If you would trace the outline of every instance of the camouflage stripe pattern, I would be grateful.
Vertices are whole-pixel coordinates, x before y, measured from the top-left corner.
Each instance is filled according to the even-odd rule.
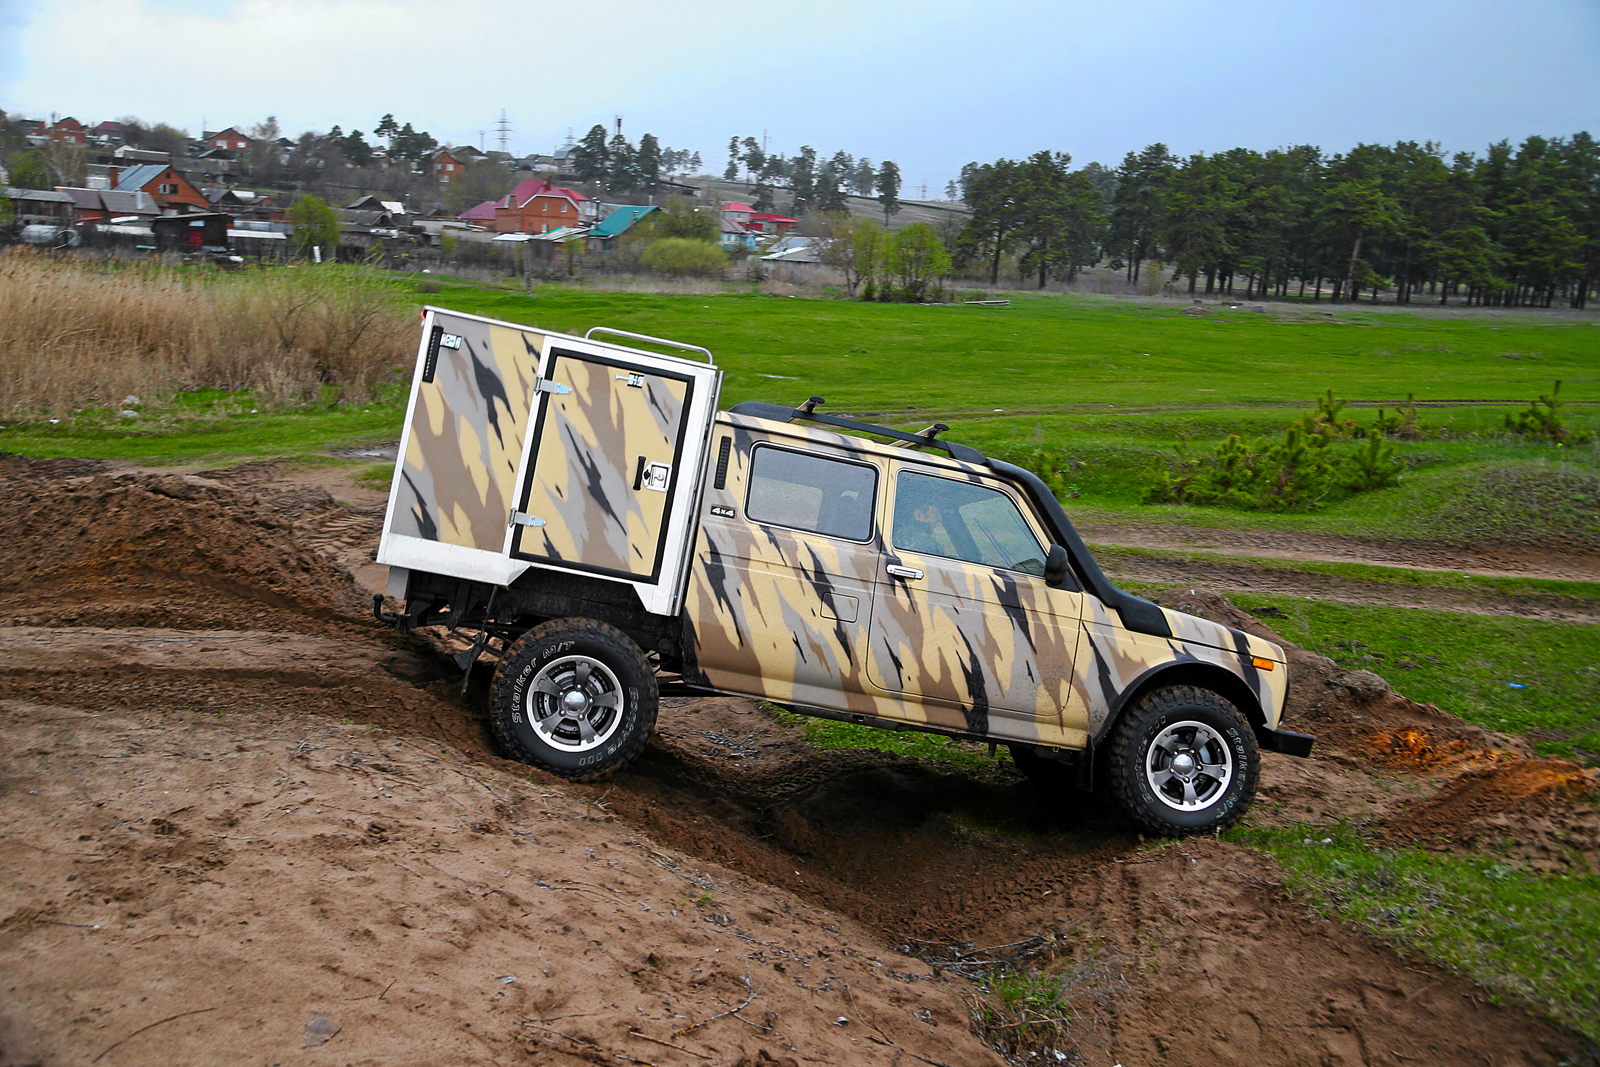
[[[621,574],[648,576],[654,572],[658,542],[665,531],[667,485],[653,491],[647,482],[635,488],[653,464],[666,469],[669,482],[691,383],[671,374],[622,368],[556,348],[549,364],[549,379],[573,390],[570,394],[548,394],[533,465],[526,513],[546,521],[544,526],[522,528],[515,552],[524,557],[579,564]]]
[[[1094,595],[1050,587],[1033,574],[893,549],[884,526],[892,515],[897,473],[905,469],[988,487],[1013,496],[1005,482],[983,468],[803,426],[728,414],[720,417],[712,444],[727,436],[732,442],[724,488],[707,487],[684,608],[686,673],[693,683],[791,704],[932,726],[944,730],[1074,749],[1101,735],[1121,696],[1156,667],[1176,663],[1208,664],[1237,676],[1257,697],[1270,728],[1277,725],[1288,686],[1282,651],[1270,643],[1200,619],[1165,610],[1171,638],[1130,632]],[[875,471],[874,520],[864,541],[831,537],[754,520],[746,514],[753,458],[763,443],[869,466]],[[1021,508],[1043,545],[1050,541],[1027,507]],[[890,563],[922,576],[899,578],[886,571]],[[1257,656],[1279,665],[1270,672],[1251,666]]]
[[[440,347],[433,382],[417,382],[404,455],[400,456],[389,530],[395,533],[458,546],[502,551],[509,512],[517,494],[516,477],[525,444],[540,355],[545,339],[542,334],[453,315],[443,322],[460,339],[459,348]]]

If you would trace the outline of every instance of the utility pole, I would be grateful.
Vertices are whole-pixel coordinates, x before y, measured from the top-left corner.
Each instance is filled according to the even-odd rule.
[[[506,110],[502,109],[500,118],[496,126],[500,152],[508,152],[508,147],[511,130],[511,125],[508,120]]]

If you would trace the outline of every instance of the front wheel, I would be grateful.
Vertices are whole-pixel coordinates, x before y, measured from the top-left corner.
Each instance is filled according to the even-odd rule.
[[[1112,789],[1121,806],[1148,829],[1161,835],[1178,836],[1220,832],[1241,817],[1254,797],[1259,773],[1259,754],[1252,729],[1238,709],[1222,696],[1204,688],[1177,686],[1155,690],[1145,695],[1118,723],[1112,738]]]
[[[654,727],[659,703],[656,678],[640,648],[622,632],[602,622],[585,619],[556,619],[534,627],[510,646],[496,670],[492,688],[491,720],[497,737],[512,757],[574,780],[602,778],[638,757]]]

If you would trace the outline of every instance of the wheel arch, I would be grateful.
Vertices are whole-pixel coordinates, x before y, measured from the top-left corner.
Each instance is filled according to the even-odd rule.
[[[1181,685],[1188,685],[1213,691],[1233,703],[1245,716],[1259,740],[1266,727],[1266,716],[1258,697],[1239,676],[1220,666],[1195,660],[1187,660],[1161,664],[1145,672],[1119,694],[1095,739],[1097,746],[1109,737],[1117,722],[1146,694],[1156,689]]]

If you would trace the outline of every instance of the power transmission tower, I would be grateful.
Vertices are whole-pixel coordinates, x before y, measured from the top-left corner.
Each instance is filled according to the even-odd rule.
[[[503,108],[502,113],[496,126],[499,148],[500,152],[507,152],[511,130],[511,125],[508,120],[506,112]]]

